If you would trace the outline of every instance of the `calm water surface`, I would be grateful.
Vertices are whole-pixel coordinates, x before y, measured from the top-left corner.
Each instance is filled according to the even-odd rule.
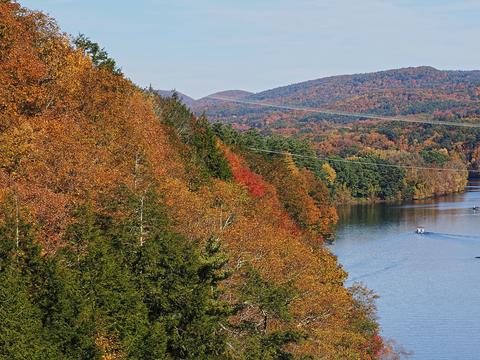
[[[379,294],[378,309],[383,335],[395,339],[407,349],[415,352],[411,359],[480,359],[480,259],[474,258],[480,255],[480,213],[472,210],[473,205],[480,205],[480,181],[470,182],[466,193],[427,201],[417,201],[410,204],[398,205],[386,204],[348,207],[339,210],[341,218],[337,239],[331,248],[350,275],[347,285],[360,280]],[[422,236],[414,233],[417,225],[424,226],[427,233]]]

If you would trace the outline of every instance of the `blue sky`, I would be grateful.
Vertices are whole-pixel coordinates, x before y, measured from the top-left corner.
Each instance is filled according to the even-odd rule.
[[[480,69],[480,0],[234,0],[20,0],[21,4],[32,9],[39,9],[56,18],[63,31],[73,34],[83,33],[106,48],[122,68],[125,74],[138,84],[163,89],[175,89],[197,98],[220,90],[241,89],[255,92],[279,86],[331,75],[365,72],[409,66],[429,65],[442,69]]]

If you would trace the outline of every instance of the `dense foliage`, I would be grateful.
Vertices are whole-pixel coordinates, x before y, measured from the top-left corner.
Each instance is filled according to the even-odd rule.
[[[236,179],[248,187],[253,196],[261,196],[265,192],[262,179],[266,180],[274,186],[285,210],[296,222],[303,229],[320,239],[333,237],[337,215],[332,203],[331,188],[335,178],[335,170],[324,161],[318,159],[312,149],[304,142],[293,139],[276,136],[262,136],[257,132],[253,130],[241,133],[228,126],[223,126],[218,123],[213,126],[216,133],[223,141],[242,153],[248,167],[242,166],[233,154],[228,153],[227,157],[230,162]],[[294,158],[289,153],[297,154]]]
[[[74,44],[77,48],[82,50],[85,54],[91,58],[93,64],[97,67],[106,69],[114,74],[121,75],[121,69],[117,68],[115,60],[108,56],[108,54],[104,48],[100,48],[98,44],[92,41],[87,37],[83,34],[79,34],[73,41]]]
[[[213,102],[198,101],[194,106],[197,112],[204,111],[212,120],[230,124],[241,130],[256,128],[264,134],[292,137],[308,141],[322,158],[330,158],[329,162],[338,173],[336,184],[337,201],[344,202],[373,201],[397,198],[422,198],[446,194],[463,190],[468,176],[466,169],[479,170],[479,130],[475,128],[462,128],[450,126],[413,125],[400,122],[384,122],[362,121],[358,118],[304,111],[297,111],[240,103],[219,101]],[[245,94],[241,100],[305,107],[316,107],[356,113],[369,113],[385,115],[401,115],[415,118],[441,121],[478,122],[480,118],[479,102],[480,76],[479,71],[441,71],[428,67],[418,67],[363,74],[339,76],[304,82],[253,94]],[[373,169],[378,169],[384,178],[394,180],[391,189],[380,189],[389,186],[387,181],[376,180],[377,174],[373,174]],[[360,161],[370,163],[382,162],[392,169],[381,170],[383,166],[359,165]],[[394,165],[406,167],[404,174],[393,169]],[[348,164],[332,157],[355,160],[353,164]],[[414,169],[419,168],[441,168],[452,170]]]
[[[225,349],[225,339],[220,330],[230,310],[219,298],[218,282],[225,278],[223,267],[227,261],[212,242],[202,251],[168,229],[168,223],[154,194],[146,194],[143,227],[148,228],[149,240],[142,243],[138,225],[131,215],[120,221],[94,213],[89,208],[76,211],[75,219],[65,235],[66,247],[53,256],[42,256],[40,247],[34,240],[34,230],[20,220],[18,235],[13,230],[17,225],[6,220],[1,229],[1,284],[2,322],[0,329],[0,355],[10,359],[33,358],[89,359],[101,357],[139,359],[179,359],[219,358]],[[134,196],[125,196],[114,201],[119,210],[134,214],[138,205]]]
[[[401,198],[404,187],[405,171],[403,168],[395,167],[388,161],[374,155],[368,155],[363,157],[349,158],[345,161],[338,157],[332,157],[331,163],[337,175],[336,182],[340,188],[339,191],[344,190],[348,190],[349,194],[355,198],[372,199],[390,199]]]
[[[322,242],[337,219],[329,198],[329,188],[335,177],[332,169],[319,163],[300,163],[287,156],[254,159],[229,142],[222,143],[205,118],[197,118],[174,98],[168,99],[140,89],[123,77],[102,48],[86,38],[75,44],[65,37],[50,18],[20,7],[15,1],[0,1],[0,205],[0,357],[12,359],[74,358],[79,359],[191,359],[293,359],[297,358],[376,359],[386,350],[372,312],[344,284],[346,274]]]
[[[298,174],[307,175],[316,185],[316,192],[310,186],[305,189],[307,194],[316,198],[319,208],[324,209],[329,206],[332,198],[340,202],[350,202],[361,199],[366,200],[391,200],[412,197],[412,188],[408,186],[406,179],[406,171],[401,167],[377,154],[351,149],[344,153],[331,153],[329,157],[320,158],[308,143],[291,137],[274,136],[263,136],[255,130],[240,132],[229,126],[223,126],[218,123],[213,127],[223,141],[235,147],[242,152],[245,158],[253,169],[274,184],[278,184],[277,189],[281,199],[286,199],[290,195],[302,188],[301,184],[305,181],[298,178]],[[285,201],[285,207],[297,222],[304,225],[299,212],[308,211],[308,200],[298,198],[297,210],[293,210],[291,202]],[[279,164],[284,164],[283,176],[279,171],[283,167]],[[433,152],[427,152],[424,154],[438,154]],[[288,195],[282,196],[285,189]],[[327,231],[322,235],[328,235]],[[329,217],[324,215],[323,219]]]
[[[422,198],[462,191],[466,184],[468,175],[467,168],[476,169],[475,160],[478,156],[475,150],[478,146],[477,138],[480,132],[473,129],[446,128],[414,125],[406,126],[395,123],[378,124],[367,122],[341,128],[331,128],[319,133],[321,141],[307,135],[321,154],[368,162],[367,158],[384,159],[390,168],[378,167],[379,172],[385,171],[389,173],[390,180],[389,184],[399,189],[401,198]],[[400,172],[391,165],[402,166],[404,170]],[[361,195],[354,191],[347,195],[356,196]],[[361,165],[362,169],[367,170],[369,165]],[[402,179],[402,184],[398,183],[395,179]],[[337,178],[342,178],[339,171]],[[350,166],[357,166],[352,163]]]

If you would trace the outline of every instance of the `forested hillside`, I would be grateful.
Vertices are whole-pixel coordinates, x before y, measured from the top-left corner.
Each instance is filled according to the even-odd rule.
[[[0,1],[0,319],[0,358],[14,359],[379,359],[391,351],[379,334],[372,293],[358,285],[348,289],[343,285],[347,275],[323,243],[332,234],[337,217],[329,192],[334,180],[331,167],[307,161],[301,162],[284,155],[258,156],[244,151],[218,127],[211,126],[205,117],[196,117],[175,98],[163,98],[155,92],[140,89],[122,75],[114,60],[97,44],[82,35],[73,41],[62,34],[52,19],[22,7],[12,0]]]
[[[452,120],[477,121],[480,117],[480,71],[444,71],[425,66],[421,67],[398,69],[365,74],[345,75],[318,79],[281,87],[246,96],[245,100],[265,102],[278,105],[289,105],[327,109],[388,115],[425,116],[440,120]],[[196,106],[197,111],[204,111],[213,119],[231,121],[228,116],[233,115],[237,116],[236,122],[244,122],[254,126],[260,126],[277,122],[281,118],[283,122],[312,121],[327,120],[350,121],[355,119],[322,114],[301,113],[243,104],[224,103],[213,106]]]
[[[411,124],[396,121],[386,122],[365,121],[354,117],[255,105],[247,102],[263,102],[270,104],[384,115],[398,115],[418,119],[478,124],[480,117],[480,71],[442,71],[429,67],[420,67],[385,71],[375,73],[339,76],[309,81],[265,91],[242,98],[243,103],[218,100],[195,108],[197,112],[204,112],[212,121],[231,125],[240,130],[256,129],[262,134],[284,136],[306,141],[316,150],[315,155],[329,162],[337,174],[333,191],[338,202],[344,203],[399,199],[424,198],[462,191],[465,187],[469,169],[473,171],[471,175],[478,174],[480,157],[480,129],[449,126]]]

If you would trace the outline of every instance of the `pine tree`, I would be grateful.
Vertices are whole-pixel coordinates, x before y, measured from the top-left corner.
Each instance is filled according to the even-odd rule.
[[[190,243],[184,238],[170,231],[165,224],[164,216],[154,196],[149,196],[150,201],[145,204],[145,219],[148,236],[143,245],[137,247],[132,265],[132,270],[136,278],[135,282],[143,295],[148,311],[149,323],[159,327],[161,323],[165,328],[167,336],[167,354],[173,358],[192,359],[221,359],[225,346],[225,342],[221,329],[221,324],[228,314],[228,307],[219,300],[218,283],[224,279],[226,275],[222,270],[227,260],[219,252],[219,248],[210,241],[203,257],[198,250],[198,245]],[[121,243],[129,243],[128,240]]]
[[[41,312],[31,301],[29,293],[28,281],[17,266],[10,264],[0,272],[0,359],[47,359],[55,356],[55,352],[44,339],[41,318]]]
[[[97,343],[101,344],[103,353],[146,359],[170,358],[197,359],[222,359],[225,347],[225,340],[221,327],[229,313],[229,307],[220,300],[219,283],[229,275],[223,269],[228,259],[221,252],[217,241],[212,238],[207,243],[204,251],[200,251],[199,244],[189,242],[183,237],[172,232],[158,195],[149,190],[142,194],[142,215],[143,241],[140,241],[138,209],[139,201],[135,193],[121,190],[114,201],[110,201],[110,211],[119,211],[126,215],[121,219],[116,219],[84,209],[78,213],[78,222],[72,226],[69,236],[79,259],[77,267],[80,278],[80,287],[84,298],[91,299],[86,305],[92,322],[96,324]]]
[[[47,342],[42,324],[42,316],[41,309],[35,304],[32,294],[35,290],[32,278],[32,270],[27,265],[41,262],[38,247],[33,244],[30,228],[18,219],[18,223],[15,217],[8,217],[12,212],[5,208],[6,216],[6,221],[0,229],[0,352],[0,359],[46,359],[54,357],[56,353],[55,346]]]
[[[143,339],[148,335],[147,309],[143,302],[142,296],[137,290],[134,282],[134,278],[123,256],[104,235],[99,223],[92,222],[96,219],[87,212],[87,216],[79,221],[75,226],[74,237],[81,245],[82,253],[77,254],[79,259],[76,268],[79,279],[79,287],[83,298],[88,299],[84,305],[84,313],[95,326],[95,339],[97,346],[106,355],[125,356],[132,359],[142,359]]]

